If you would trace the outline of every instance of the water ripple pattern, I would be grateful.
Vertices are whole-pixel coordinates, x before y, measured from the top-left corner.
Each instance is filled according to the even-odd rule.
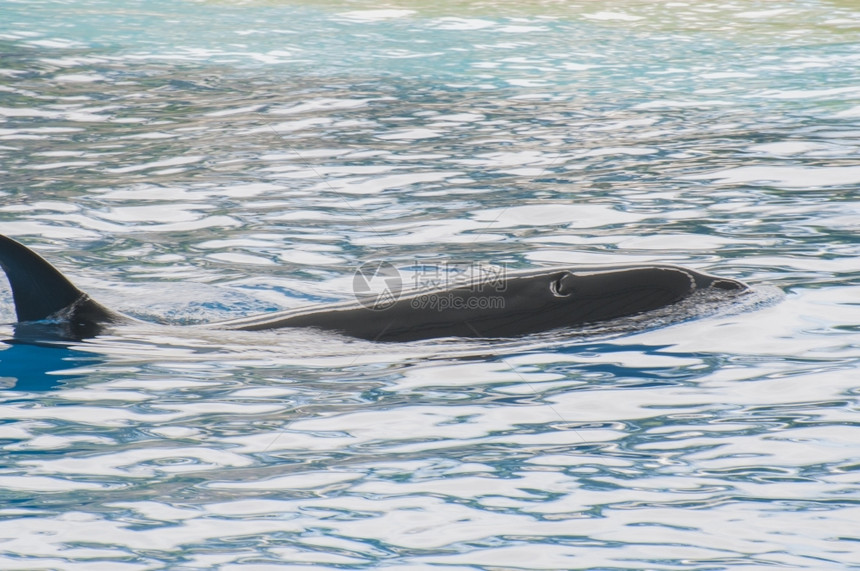
[[[860,245],[860,9],[852,0],[527,2],[211,1],[0,1],[0,231],[38,250],[102,303],[161,325],[131,327],[64,348],[0,343],[0,569],[481,569],[859,569]],[[510,341],[441,340],[399,345],[368,343],[311,331],[221,332],[179,326],[351,297],[354,269],[369,260],[387,260],[409,281],[431,267],[479,263],[514,269],[577,264],[676,263],[747,281],[763,300],[662,327],[640,327],[621,335],[549,333]],[[0,324],[14,321],[11,291],[0,287]]]

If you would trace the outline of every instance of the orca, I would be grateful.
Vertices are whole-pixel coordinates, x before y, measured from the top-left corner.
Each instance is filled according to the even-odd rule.
[[[715,290],[736,293],[748,292],[749,286],[739,281],[710,275],[674,265],[628,265],[607,267],[548,268],[507,273],[492,280],[463,283],[447,289],[409,291],[380,303],[364,300],[311,306],[212,323],[203,326],[231,330],[255,331],[288,328],[316,328],[371,341],[410,341],[447,337],[488,338],[509,338],[556,329],[583,326],[669,307],[700,291]],[[80,290],[60,272],[35,252],[11,238],[0,235],[0,264],[10,283],[18,322],[15,327],[16,337],[36,337],[48,331],[62,339],[81,340],[94,337],[113,326],[141,321],[105,307]]]

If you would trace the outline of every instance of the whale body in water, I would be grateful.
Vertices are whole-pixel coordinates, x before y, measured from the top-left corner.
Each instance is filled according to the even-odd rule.
[[[251,331],[301,327],[317,328],[372,341],[408,341],[446,337],[490,338],[513,337],[555,329],[581,326],[644,313],[675,304],[702,290],[720,290],[735,293],[744,293],[750,288],[740,281],[719,277],[672,265],[627,266],[554,268],[509,272],[491,282],[477,281],[446,289],[408,291],[383,303],[347,302],[310,306],[208,324],[204,327]],[[52,335],[63,339],[80,340],[97,336],[109,327],[139,321],[110,309],[95,301],[39,255],[19,242],[0,235],[0,264],[10,282],[18,323],[15,331],[53,331]]]

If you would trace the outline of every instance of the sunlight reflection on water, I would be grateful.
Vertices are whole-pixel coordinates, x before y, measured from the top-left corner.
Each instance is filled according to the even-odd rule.
[[[844,569],[856,564],[857,384],[860,308],[856,278],[858,207],[857,9],[851,2],[782,0],[768,3],[499,2],[381,7],[367,2],[285,3],[19,3],[0,0],[0,171],[0,232],[25,241],[106,305],[164,325],[124,327],[96,340],[56,347],[0,344],[0,438],[5,460],[0,471],[0,566],[5,569],[322,568],[584,569],[767,568]],[[424,265],[476,262],[514,268],[581,264],[676,263],[747,281],[756,293],[736,304],[697,302],[681,311],[579,332],[552,332],[522,339],[376,344],[308,331],[246,334],[180,326],[349,297],[356,266],[383,258],[408,273]],[[0,323],[14,322],[11,293],[0,288]]]

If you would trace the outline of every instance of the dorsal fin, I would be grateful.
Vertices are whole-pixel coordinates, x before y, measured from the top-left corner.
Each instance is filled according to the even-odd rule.
[[[0,235],[0,266],[5,272],[11,286],[18,320],[22,322],[42,320],[73,304],[85,295],[54,267],[33,251],[10,238]]]

